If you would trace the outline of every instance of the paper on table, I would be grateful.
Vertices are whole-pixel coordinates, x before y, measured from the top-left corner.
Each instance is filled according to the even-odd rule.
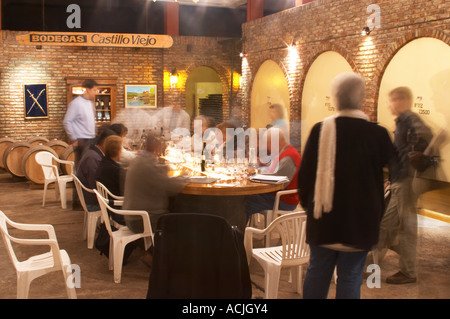
[[[256,182],[273,183],[277,184],[282,183],[289,182],[289,180],[287,177],[287,176],[267,175],[262,174],[258,174],[251,177],[250,180]]]

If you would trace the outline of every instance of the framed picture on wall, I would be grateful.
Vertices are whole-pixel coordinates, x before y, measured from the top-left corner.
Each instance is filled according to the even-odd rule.
[[[157,108],[157,85],[125,85],[125,108]]]
[[[24,84],[24,94],[25,114],[25,118],[29,119],[48,118],[48,105],[47,84]]]

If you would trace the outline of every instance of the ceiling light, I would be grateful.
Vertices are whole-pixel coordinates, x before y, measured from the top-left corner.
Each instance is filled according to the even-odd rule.
[[[366,36],[370,35],[371,31],[369,27],[365,26],[367,27],[364,27],[361,33],[362,36]]]

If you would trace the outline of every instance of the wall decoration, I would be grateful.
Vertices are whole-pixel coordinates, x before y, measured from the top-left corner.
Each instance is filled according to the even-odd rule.
[[[29,119],[48,118],[48,109],[47,88],[47,84],[24,84],[24,94],[25,114],[25,118]]]
[[[125,85],[125,107],[130,108],[157,108],[157,85]]]

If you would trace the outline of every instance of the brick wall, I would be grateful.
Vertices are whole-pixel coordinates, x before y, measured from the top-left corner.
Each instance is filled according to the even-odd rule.
[[[222,80],[224,95],[224,113],[229,111],[230,83],[232,59],[230,49],[219,42],[226,39],[201,37],[174,37],[174,45],[168,49],[145,49],[94,47],[44,46],[40,50],[33,46],[20,45],[16,41],[16,36],[24,32],[1,31],[0,47],[0,138],[7,136],[19,141],[24,141],[38,135],[53,139],[67,140],[62,123],[66,111],[67,103],[66,77],[100,77],[117,79],[117,110],[124,108],[124,84],[157,84],[157,99],[159,107],[180,104],[184,107],[184,86],[189,73],[199,66],[208,66],[215,70]],[[24,119],[24,98],[23,85],[46,83],[48,90],[48,119]],[[180,78],[177,88],[170,88],[168,75],[173,68],[177,68]],[[240,72],[240,62],[237,56],[234,68],[236,72]]]
[[[370,115],[372,120],[376,120],[377,114],[378,89],[384,72],[389,62],[398,50],[409,41],[422,37],[433,37],[441,40],[450,45],[450,2],[445,0],[392,0],[388,1],[366,0],[317,0],[305,5],[297,7],[260,19],[245,23],[243,27],[243,51],[246,56],[242,66],[243,86],[240,91],[240,98],[242,102],[242,115],[245,122],[250,123],[250,103],[252,84],[254,77],[262,63],[267,59],[271,59],[278,63],[285,73],[290,93],[290,118],[292,123],[301,119],[301,110],[302,92],[305,78],[310,66],[321,53],[331,50],[338,52],[346,59],[355,72],[359,72],[365,77],[367,86],[367,96],[364,107],[365,112]],[[381,9],[381,27],[371,32],[372,44],[368,45],[364,42],[361,32],[370,14],[365,11],[370,4],[378,4]],[[296,69],[287,74],[287,48],[290,44],[294,45],[300,55]]]

